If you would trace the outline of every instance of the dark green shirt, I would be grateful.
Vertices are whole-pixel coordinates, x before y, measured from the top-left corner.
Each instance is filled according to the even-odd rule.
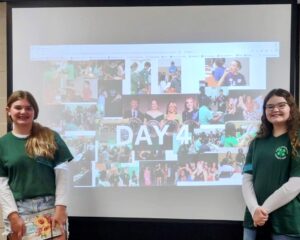
[[[275,191],[280,188],[283,184],[287,182],[290,177],[300,177],[300,159],[298,156],[296,159],[292,158],[290,141],[287,133],[276,137],[272,136],[265,138],[258,138],[251,142],[247,155],[243,173],[253,174],[253,183],[254,189],[257,199],[259,205],[262,205],[267,198]],[[295,236],[300,236],[300,198],[299,195],[297,197],[287,204],[271,213],[269,219],[274,233]],[[248,228],[253,228],[253,220],[247,208],[246,210],[244,222],[244,226]]]
[[[51,195],[55,196],[55,191],[56,187],[55,182],[55,174],[54,167],[65,161],[69,161],[73,158],[68,148],[65,143],[57,133],[55,133],[55,138],[58,148],[55,153],[54,160],[41,157],[30,158],[25,151],[25,145],[28,138],[19,138],[15,136],[10,132],[0,138],[0,177],[8,177],[8,183],[16,201],[20,200],[42,196]]]

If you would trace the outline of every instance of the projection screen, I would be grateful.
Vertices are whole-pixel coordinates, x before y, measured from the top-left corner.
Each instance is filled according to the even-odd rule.
[[[264,94],[274,87],[290,89],[291,19],[291,4],[261,5],[114,7],[84,7],[12,8],[13,90],[23,89],[32,92],[37,99],[40,106],[39,122],[60,133],[74,155],[74,160],[70,163],[69,215],[74,216],[192,219],[242,220],[245,207],[241,192],[241,173],[249,142],[254,137],[260,122]]]

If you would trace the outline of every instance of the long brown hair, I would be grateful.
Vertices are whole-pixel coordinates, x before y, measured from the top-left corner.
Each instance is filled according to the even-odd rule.
[[[33,122],[30,135],[27,140],[25,147],[27,154],[31,157],[42,156],[47,158],[54,159],[54,155],[57,148],[56,142],[55,141],[54,132],[50,129],[41,125],[40,123]],[[39,112],[38,104],[33,96],[30,92],[26,91],[19,90],[12,93],[8,99],[7,104],[7,108],[11,108],[12,104],[17,101],[26,99],[30,104],[34,110],[34,120],[37,119]],[[12,124],[12,119],[8,116],[8,122]]]
[[[266,105],[270,98],[274,96],[283,97],[287,102],[290,108],[290,116],[288,120],[287,121],[287,127],[289,138],[291,142],[292,150],[292,156],[295,157],[297,156],[297,149],[300,148],[300,144],[298,134],[298,132],[300,128],[300,115],[298,107],[294,98],[291,94],[291,93],[283,89],[277,88],[279,89],[274,89],[269,92],[266,96],[263,103],[263,114],[261,118],[261,124],[258,132],[256,137],[259,138],[265,138],[271,135],[273,130],[273,125],[267,120],[266,113]]]

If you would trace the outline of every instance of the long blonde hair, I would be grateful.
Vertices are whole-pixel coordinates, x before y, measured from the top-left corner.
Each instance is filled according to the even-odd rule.
[[[31,157],[35,157],[40,156],[52,159],[54,159],[54,155],[57,148],[57,143],[56,145],[55,139],[54,132],[50,129],[41,125],[40,123],[33,122],[30,134],[27,140],[25,147],[26,153]],[[10,108],[15,101],[26,99],[30,104],[34,110],[34,121],[38,116],[39,110],[37,102],[33,96],[30,92],[26,91],[19,90],[12,93],[8,99],[7,104],[7,108]],[[11,123],[12,119],[8,116],[8,122]]]

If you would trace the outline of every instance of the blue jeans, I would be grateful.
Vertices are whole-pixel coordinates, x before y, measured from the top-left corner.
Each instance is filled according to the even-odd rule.
[[[18,207],[18,212],[21,217],[27,215],[37,213],[41,211],[53,208],[55,205],[55,197],[53,196],[46,196],[44,197],[39,197],[31,199],[27,199],[18,201],[16,201],[17,209]],[[6,238],[4,238],[5,240],[10,233],[11,233],[11,229],[9,220],[7,219],[3,219],[4,225],[4,231],[2,235]],[[65,227],[67,234],[68,237],[68,220]]]
[[[255,240],[256,238],[256,231],[257,230],[253,229],[244,228],[243,236],[243,240]],[[280,235],[272,234],[272,240],[300,240],[300,237],[295,237],[284,235]]]

